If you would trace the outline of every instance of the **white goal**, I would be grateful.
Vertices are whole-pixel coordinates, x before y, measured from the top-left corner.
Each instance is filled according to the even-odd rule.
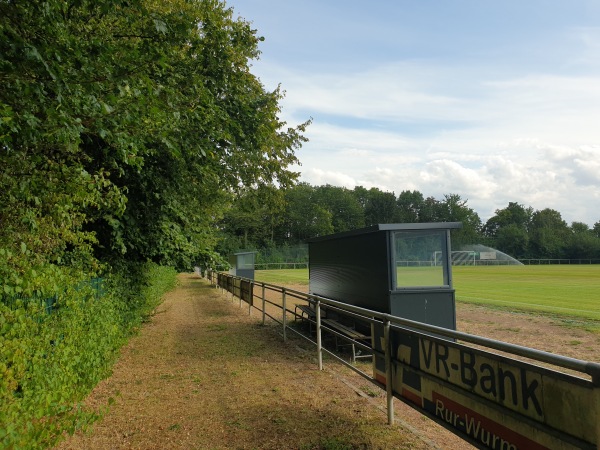
[[[476,265],[477,253],[473,251],[451,251],[451,257],[452,265],[457,266]],[[442,251],[435,251],[433,255],[434,266],[442,265]]]

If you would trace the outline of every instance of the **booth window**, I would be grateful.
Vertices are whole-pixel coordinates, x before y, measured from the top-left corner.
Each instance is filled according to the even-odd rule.
[[[238,268],[241,269],[254,269],[255,259],[255,254],[253,253],[247,253],[243,254],[239,254],[237,255],[238,259]]]
[[[409,231],[398,231],[394,233],[393,244],[394,248],[395,288],[448,287],[448,271],[446,230],[424,230],[416,232],[411,230]]]

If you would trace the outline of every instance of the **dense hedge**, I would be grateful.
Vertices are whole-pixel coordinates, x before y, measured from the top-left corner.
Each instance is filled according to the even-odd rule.
[[[45,304],[35,301],[17,301],[10,305],[0,302],[0,425],[0,449],[18,448],[46,448],[56,443],[63,433],[71,433],[96,419],[97,415],[81,407],[80,402],[99,381],[107,376],[120,348],[131,334],[156,306],[164,293],[175,285],[176,273],[174,269],[146,264],[126,267],[106,277],[100,290],[85,282],[75,283],[58,296],[51,314],[46,313]]]

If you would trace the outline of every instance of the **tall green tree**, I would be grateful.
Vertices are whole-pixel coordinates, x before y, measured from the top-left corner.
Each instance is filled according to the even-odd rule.
[[[481,240],[481,221],[477,213],[467,205],[467,200],[462,199],[460,195],[456,194],[447,194],[442,201],[438,202],[437,213],[434,221],[445,222],[462,222],[462,228],[457,230],[452,230],[452,243],[455,248],[459,248],[463,245],[479,243]]]
[[[417,190],[411,191],[406,190],[400,193],[397,200],[398,212],[398,221],[402,223],[412,223],[425,222],[428,220],[422,220],[423,208],[425,200],[423,194]]]
[[[518,258],[524,258],[530,255],[530,250],[529,246],[530,238],[529,231],[531,227],[531,222],[533,214],[533,208],[524,206],[515,202],[510,202],[506,208],[496,210],[494,215],[486,222],[482,229],[483,234],[490,240],[491,245],[512,256]]]
[[[260,38],[245,20],[234,18],[233,11],[217,0],[200,0],[160,2],[145,0],[109,0],[66,2],[58,0],[35,2],[16,0],[0,3],[0,215],[1,289],[8,293],[18,290],[32,292],[70,266],[92,273],[103,263],[118,260],[155,262],[185,267],[214,247],[215,224],[232,194],[245,187],[274,184],[290,186],[298,175],[287,168],[298,161],[294,152],[302,143],[305,124],[291,128],[279,119],[281,90],[269,92],[250,71],[250,61],[258,57]]]
[[[600,221],[599,221],[595,223],[592,229],[592,231],[596,237],[600,238]]]
[[[316,203],[331,214],[334,231],[336,233],[364,227],[365,223],[364,210],[357,198],[354,196],[352,191],[346,188],[329,185],[320,186],[315,189],[315,195]]]
[[[571,259],[593,259],[600,258],[600,239],[595,235],[593,230],[587,224],[580,222],[573,222],[570,227],[571,233],[568,242],[566,243],[565,256]]]
[[[492,243],[492,245],[501,251],[515,258],[525,258],[530,256],[529,249],[529,235],[526,229],[514,223],[510,223],[500,228],[499,228]]]
[[[545,208],[534,212],[532,216],[530,234],[532,250],[537,257],[542,258],[565,258],[565,251],[570,235],[570,231],[567,224],[562,218],[560,212],[549,208]]]
[[[398,210],[396,198],[394,192],[384,192],[377,188],[372,188],[367,191],[366,200],[364,207],[364,215],[365,225],[368,226],[381,223],[393,223],[397,221],[398,217]]]
[[[286,190],[285,195],[286,206],[284,219],[276,233],[281,244],[286,243],[293,245],[300,243],[309,238],[316,237],[333,233],[334,229],[332,221],[332,213],[320,205],[316,192],[317,188],[313,187],[306,183],[298,183],[300,184]]]
[[[261,248],[274,245],[276,227],[282,223],[285,206],[284,195],[284,190],[271,186],[263,185],[241,191],[225,214],[223,225],[225,233],[238,237],[240,241],[237,249]]]
[[[504,227],[510,225],[514,225],[523,229],[524,232],[527,232],[529,228],[533,213],[533,208],[524,206],[515,202],[509,202],[508,206],[503,209],[497,209],[494,216],[489,219],[484,226],[483,229],[484,234],[489,237],[496,237],[497,233]]]

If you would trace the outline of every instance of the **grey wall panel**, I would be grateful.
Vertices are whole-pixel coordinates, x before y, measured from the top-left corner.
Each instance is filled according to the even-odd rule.
[[[400,291],[392,293],[390,298],[391,306],[391,314],[395,316],[426,323],[433,325],[456,330],[455,301],[455,294],[454,290],[445,290],[438,292]]]
[[[254,280],[255,273],[254,269],[245,269],[237,268],[236,271],[236,276],[250,279]]]

